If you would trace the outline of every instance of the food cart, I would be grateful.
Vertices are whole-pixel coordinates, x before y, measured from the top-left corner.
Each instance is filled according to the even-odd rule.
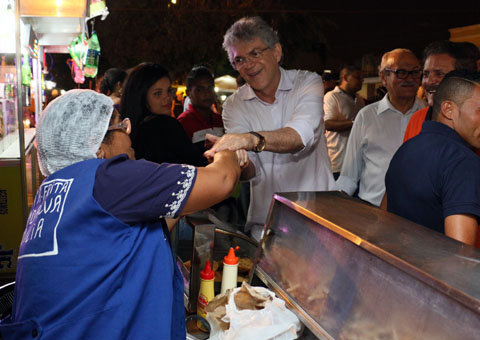
[[[288,306],[297,314],[309,333],[320,339],[379,339],[383,340],[418,339],[478,339],[480,328],[480,253],[477,249],[463,244],[438,233],[338,192],[300,192],[274,195],[261,243],[253,254],[254,266],[250,280],[260,281],[286,301]]]
[[[43,74],[43,53],[68,53],[67,45],[84,30],[87,7],[87,0],[66,0],[62,1],[46,0],[0,0],[0,184],[0,281],[10,281],[15,276],[17,253],[23,231],[34,196],[42,179],[38,169],[34,144],[35,134],[34,122],[38,120],[44,101],[42,84]]]

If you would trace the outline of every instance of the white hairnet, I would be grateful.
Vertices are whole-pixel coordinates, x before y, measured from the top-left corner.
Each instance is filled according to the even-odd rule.
[[[107,131],[113,110],[113,102],[109,97],[91,90],[70,90],[51,102],[42,113],[37,126],[37,141],[39,165],[42,173],[47,176],[63,168],[80,161],[97,158],[96,153]]]

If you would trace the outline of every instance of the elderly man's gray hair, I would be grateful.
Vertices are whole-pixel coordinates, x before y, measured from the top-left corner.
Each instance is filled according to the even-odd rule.
[[[228,54],[230,62],[232,62],[233,58],[230,51],[233,46],[240,42],[251,41],[259,37],[269,48],[273,48],[276,44],[280,42],[276,31],[271,28],[263,19],[257,16],[258,17],[244,17],[235,22],[228,30],[224,36],[223,47]]]

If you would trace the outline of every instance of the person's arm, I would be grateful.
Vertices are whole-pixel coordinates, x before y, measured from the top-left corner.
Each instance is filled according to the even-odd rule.
[[[480,162],[477,156],[473,155],[469,157],[460,157],[460,160],[453,160],[444,164],[445,169],[441,174],[442,178],[441,197],[443,216],[447,216],[444,220],[444,231],[446,235],[459,241],[474,246],[477,240],[478,224],[477,218],[480,214]]]
[[[290,104],[292,112],[288,114],[288,121],[281,129],[266,131],[254,131],[265,137],[265,151],[280,153],[296,153],[315,144],[315,141],[323,131],[323,84],[321,78],[316,75],[303,73],[298,75],[296,80],[301,88],[297,90],[297,94],[296,98],[289,98],[294,102],[284,103],[284,105]],[[227,133],[206,153],[210,156],[215,152],[226,149],[234,150],[243,149],[250,151],[256,146],[259,140],[258,137],[248,133],[250,125],[240,113],[236,109],[236,104],[232,101],[227,100],[224,106],[223,120]]]
[[[476,217],[472,215],[466,214],[459,214],[455,215],[446,216],[445,220],[444,230],[445,228],[445,235],[466,244],[474,246],[476,242],[477,238],[478,223]]]
[[[362,154],[363,142],[362,130],[363,116],[360,110],[360,114],[356,118],[349,137],[347,143],[344,160],[342,166],[341,172],[337,182],[338,188],[351,196],[357,188],[363,166]]]
[[[300,136],[295,130],[289,127],[285,127],[274,131],[255,131],[265,138],[265,151],[280,153],[294,153],[299,151],[304,148],[304,146]],[[258,137],[249,133],[234,133],[230,134],[226,134],[219,139],[205,154],[206,156],[211,157],[217,152],[224,150],[230,150],[234,151],[242,149],[249,151],[252,151],[259,141]]]
[[[248,153],[246,150],[242,149],[243,150],[237,150],[236,152],[239,162],[241,170],[240,180],[245,181],[252,179],[256,174],[254,163],[249,160]]]
[[[350,130],[353,124],[353,120],[346,119],[344,115],[341,111],[341,105],[334,92],[330,92],[325,95],[324,99],[325,125],[325,129],[329,131],[334,131],[338,132]]]
[[[192,190],[180,215],[185,215],[208,208],[217,203],[229,197],[240,177],[240,168],[237,156],[234,152],[226,151],[222,151],[215,154],[212,163],[205,167],[201,167],[197,168],[197,176]]]
[[[351,129],[353,125],[353,121],[352,120],[344,119],[328,119],[330,120],[325,120],[325,126],[326,130],[339,132],[343,131],[347,131]]]
[[[385,211],[387,211],[388,204],[387,197],[387,193],[385,193],[383,197],[380,205],[379,208]]]

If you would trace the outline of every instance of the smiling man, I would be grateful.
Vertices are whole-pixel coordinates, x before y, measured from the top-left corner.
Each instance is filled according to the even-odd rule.
[[[259,17],[245,17],[234,23],[225,35],[223,46],[227,52],[231,63],[246,83],[227,99],[223,107],[223,121],[227,133],[205,154],[212,157],[216,152],[226,149],[236,150],[243,149],[249,151],[250,164],[242,173],[242,178],[251,180],[251,197],[247,220],[246,230],[252,229],[252,236],[258,239],[267,216],[270,203],[274,192],[301,191],[318,191],[335,189],[335,183],[331,172],[324,133],[323,108],[323,83],[321,77],[314,73],[297,70],[285,70],[279,66],[282,55],[282,49],[276,32]]]
[[[421,72],[419,61],[411,51],[406,49],[395,49],[383,55],[379,69],[379,75],[388,92],[383,99],[367,106],[360,110],[354,122],[348,141],[340,176],[337,181],[339,188],[352,196],[358,187],[358,197],[376,206],[380,205],[385,190],[384,177],[391,159],[402,142],[405,130],[410,118],[414,112],[424,107],[425,103],[416,97],[417,90],[420,84]]]
[[[477,238],[477,228],[480,215],[480,158],[472,151],[480,148],[480,74],[454,71],[447,75],[438,87],[434,96],[432,121],[425,122],[419,135],[404,143],[392,159],[385,179],[388,199],[388,211],[392,212],[472,246]]]
[[[414,113],[405,131],[404,142],[409,139],[419,134],[422,128],[422,125],[425,120],[431,120],[432,114],[433,97],[437,88],[447,73],[456,70],[476,71],[477,67],[475,57],[465,49],[464,43],[459,43],[448,41],[436,41],[428,45],[423,52],[424,64],[423,71],[422,86],[425,91],[428,103],[428,107],[422,109]]]

